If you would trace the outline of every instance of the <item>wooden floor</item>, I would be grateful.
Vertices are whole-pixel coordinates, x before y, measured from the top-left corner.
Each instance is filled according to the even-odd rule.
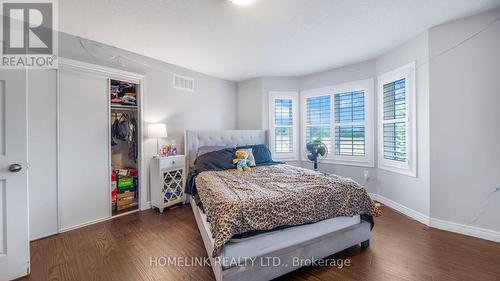
[[[211,268],[207,266],[185,267],[150,267],[150,257],[172,256],[177,257],[205,257],[206,253],[189,205],[161,213],[151,210],[140,212],[36,241],[31,243],[32,269],[31,276],[20,280],[85,280],[214,280]],[[283,276],[279,280],[474,280],[500,280],[500,244],[430,228],[395,212],[383,206],[383,215],[375,220],[375,225],[369,249],[354,247],[339,254],[335,258],[351,259],[351,266],[342,268],[330,267],[307,267]]]

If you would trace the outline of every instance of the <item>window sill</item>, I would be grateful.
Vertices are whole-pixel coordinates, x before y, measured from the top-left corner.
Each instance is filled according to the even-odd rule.
[[[361,167],[374,168],[375,166],[373,162],[366,162],[358,161],[360,162],[354,161],[346,161],[338,160],[326,159],[319,162],[317,162],[321,165],[322,164],[341,165],[348,166]],[[312,162],[306,159],[301,159],[301,162],[313,163]]]
[[[402,175],[416,178],[417,176],[416,171],[407,169],[403,169],[389,166],[385,165],[379,165],[379,169],[390,172],[400,174]]]
[[[274,158],[273,156],[273,160],[275,161],[290,162],[300,162],[300,160],[298,158],[294,157],[286,157],[278,158],[280,157]]]

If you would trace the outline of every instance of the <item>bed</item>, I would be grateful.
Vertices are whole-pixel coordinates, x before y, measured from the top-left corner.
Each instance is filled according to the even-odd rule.
[[[353,181],[336,176],[324,175],[311,171],[282,164],[257,166],[251,173],[231,170],[202,172],[197,176],[196,183],[200,185],[199,195],[203,200],[203,204],[192,196],[188,197],[211,264],[216,280],[269,280],[290,272],[303,266],[313,259],[321,259],[358,244],[368,247],[373,221],[366,220],[366,215],[357,214],[356,206],[361,205],[369,209],[374,203],[367,197],[355,193],[367,195],[365,190],[349,188],[354,185]],[[239,146],[261,144],[268,144],[268,132],[261,130],[234,130],[230,131],[187,131],[185,138],[188,171],[192,169],[200,148],[210,146]],[[306,208],[312,204],[295,206],[307,198],[326,190],[314,190],[328,184],[344,185],[350,196],[363,198],[362,203],[340,208],[332,204],[316,207],[306,211],[296,208]],[[277,187],[282,171],[301,174],[294,179],[302,182],[294,182],[285,188]],[[306,197],[298,198],[295,203],[279,203],[284,189],[284,197],[289,193],[288,201],[309,191],[312,195]],[[261,219],[268,213],[283,215],[281,221],[277,222]],[[251,206],[266,208],[268,212],[253,215]],[[322,184],[310,185],[315,188],[303,188],[309,181],[318,181]],[[274,206],[265,205],[265,200],[275,202]],[[260,194],[262,190],[264,195],[257,199],[251,194]],[[249,231],[253,228],[261,228],[267,231]],[[271,179],[258,181],[259,176]],[[302,215],[293,219],[296,211]],[[286,222],[282,228],[277,223]]]

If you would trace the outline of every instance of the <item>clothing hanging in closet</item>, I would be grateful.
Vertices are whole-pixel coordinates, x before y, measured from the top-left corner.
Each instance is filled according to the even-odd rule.
[[[125,113],[114,113],[114,120],[112,124],[111,131],[111,142],[112,146],[116,146],[118,143],[115,141],[126,141],[128,148],[128,156],[135,162],[137,162],[138,154],[138,139],[137,121],[133,114]],[[118,116],[121,114],[120,118]]]

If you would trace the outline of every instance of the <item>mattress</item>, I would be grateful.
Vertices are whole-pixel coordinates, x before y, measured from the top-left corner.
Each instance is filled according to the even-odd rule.
[[[315,223],[296,226],[264,233],[242,239],[233,239],[228,242],[222,250],[218,259],[223,269],[227,269],[233,266],[236,266],[235,261],[240,264],[245,262],[245,260],[257,257],[262,257],[281,249],[288,248],[305,242],[332,232],[340,230],[360,223],[361,221],[359,214],[351,217],[337,217],[320,221]],[[210,241],[210,245],[213,245],[213,236],[210,229],[210,224],[207,220],[206,214],[197,206],[196,209],[202,219],[205,230],[208,234]]]

